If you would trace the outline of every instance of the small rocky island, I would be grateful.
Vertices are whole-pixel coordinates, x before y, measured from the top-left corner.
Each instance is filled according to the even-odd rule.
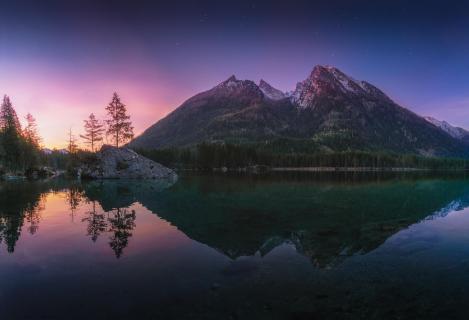
[[[174,171],[139,154],[132,150],[124,147],[119,148],[107,145],[104,145],[99,152],[97,152],[94,158],[80,165],[78,172],[79,177],[90,179],[162,179],[176,181],[178,176]]]

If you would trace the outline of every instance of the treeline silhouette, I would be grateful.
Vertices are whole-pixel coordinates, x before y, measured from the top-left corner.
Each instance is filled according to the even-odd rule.
[[[151,150],[143,149],[135,150],[143,155],[167,166],[185,169],[209,169],[226,167],[227,168],[244,168],[252,166],[285,167],[336,167],[359,168],[418,168],[434,170],[464,170],[469,168],[469,164],[465,159],[425,157],[412,154],[401,154],[386,152],[358,151],[326,152],[303,153],[299,152],[284,152],[268,149],[258,145],[251,145],[203,143],[191,148],[178,148],[156,149]]]
[[[0,177],[6,174],[33,176],[50,174],[43,166],[58,169],[64,169],[75,166],[81,158],[85,158],[99,149],[104,140],[118,147],[127,142],[134,136],[132,124],[125,105],[121,100],[118,94],[114,93],[110,102],[105,108],[107,116],[103,121],[98,120],[92,112],[84,122],[84,134],[79,134],[85,148],[79,148],[78,140],[70,129],[67,136],[67,144],[66,148],[58,150],[43,149],[41,145],[42,140],[38,132],[35,118],[29,113],[25,116],[26,125],[22,127],[12,102],[6,94],[0,105]]]
[[[40,149],[40,138],[37,131],[36,121],[31,114],[27,114],[25,118],[27,124],[23,129],[18,117],[9,97],[5,95],[0,106],[0,177],[6,171],[20,171],[24,172],[29,169],[35,166],[39,163],[41,154]]]

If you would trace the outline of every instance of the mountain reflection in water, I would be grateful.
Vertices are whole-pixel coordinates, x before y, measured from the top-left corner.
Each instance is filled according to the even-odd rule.
[[[282,244],[292,245],[300,253],[308,257],[314,265],[321,268],[335,265],[347,256],[366,253],[376,248],[394,233],[424,219],[430,219],[468,206],[469,196],[469,187],[464,179],[440,179],[430,177],[363,175],[319,175],[311,179],[293,175],[260,177],[252,176],[187,176],[173,186],[166,182],[142,181],[137,182],[125,181],[77,182],[58,180],[46,182],[26,182],[4,183],[0,187],[0,242],[4,243],[8,252],[13,253],[17,242],[25,231],[31,234],[39,232],[47,195],[52,195],[61,199],[64,211],[68,211],[71,222],[86,224],[86,235],[95,243],[100,236],[107,237],[109,245],[117,258],[122,256],[133,235],[133,230],[137,223],[135,209],[129,208],[136,202],[175,226],[193,240],[206,244],[232,259],[259,254],[263,256]],[[84,209],[80,217],[75,217],[79,207]]]
[[[469,214],[469,181],[463,176],[436,176],[416,174],[288,174],[258,175],[183,175],[174,185],[152,181],[74,181],[0,182],[0,317],[7,319],[305,319],[421,319],[466,318],[465,307],[469,298]]]

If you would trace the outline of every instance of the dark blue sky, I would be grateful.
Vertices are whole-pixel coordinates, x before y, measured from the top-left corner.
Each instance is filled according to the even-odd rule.
[[[224,1],[147,1],[0,1],[0,88],[12,97],[18,110],[34,112],[44,121],[49,112],[61,107],[78,119],[95,108],[103,108],[113,90],[118,90],[132,109],[137,131],[141,131],[193,94],[211,87],[233,74],[239,78],[257,80],[263,78],[281,90],[292,90],[297,82],[304,79],[316,64],[327,64],[336,66],[357,79],[366,80],[381,88],[402,105],[422,115],[432,115],[469,128],[469,1]],[[47,117],[50,127],[61,130],[63,125],[80,127],[80,121],[64,121],[65,114],[55,114],[56,122]],[[53,132],[46,132],[46,140],[53,144]]]

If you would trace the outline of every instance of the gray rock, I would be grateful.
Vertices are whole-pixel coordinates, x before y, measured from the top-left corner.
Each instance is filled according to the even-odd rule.
[[[86,163],[83,163],[78,171],[81,178],[100,179],[167,179],[171,181],[177,180],[177,175],[174,171],[138,154],[132,150],[127,148],[118,148],[108,145],[104,145],[99,152],[96,153],[96,158],[90,160]]]

